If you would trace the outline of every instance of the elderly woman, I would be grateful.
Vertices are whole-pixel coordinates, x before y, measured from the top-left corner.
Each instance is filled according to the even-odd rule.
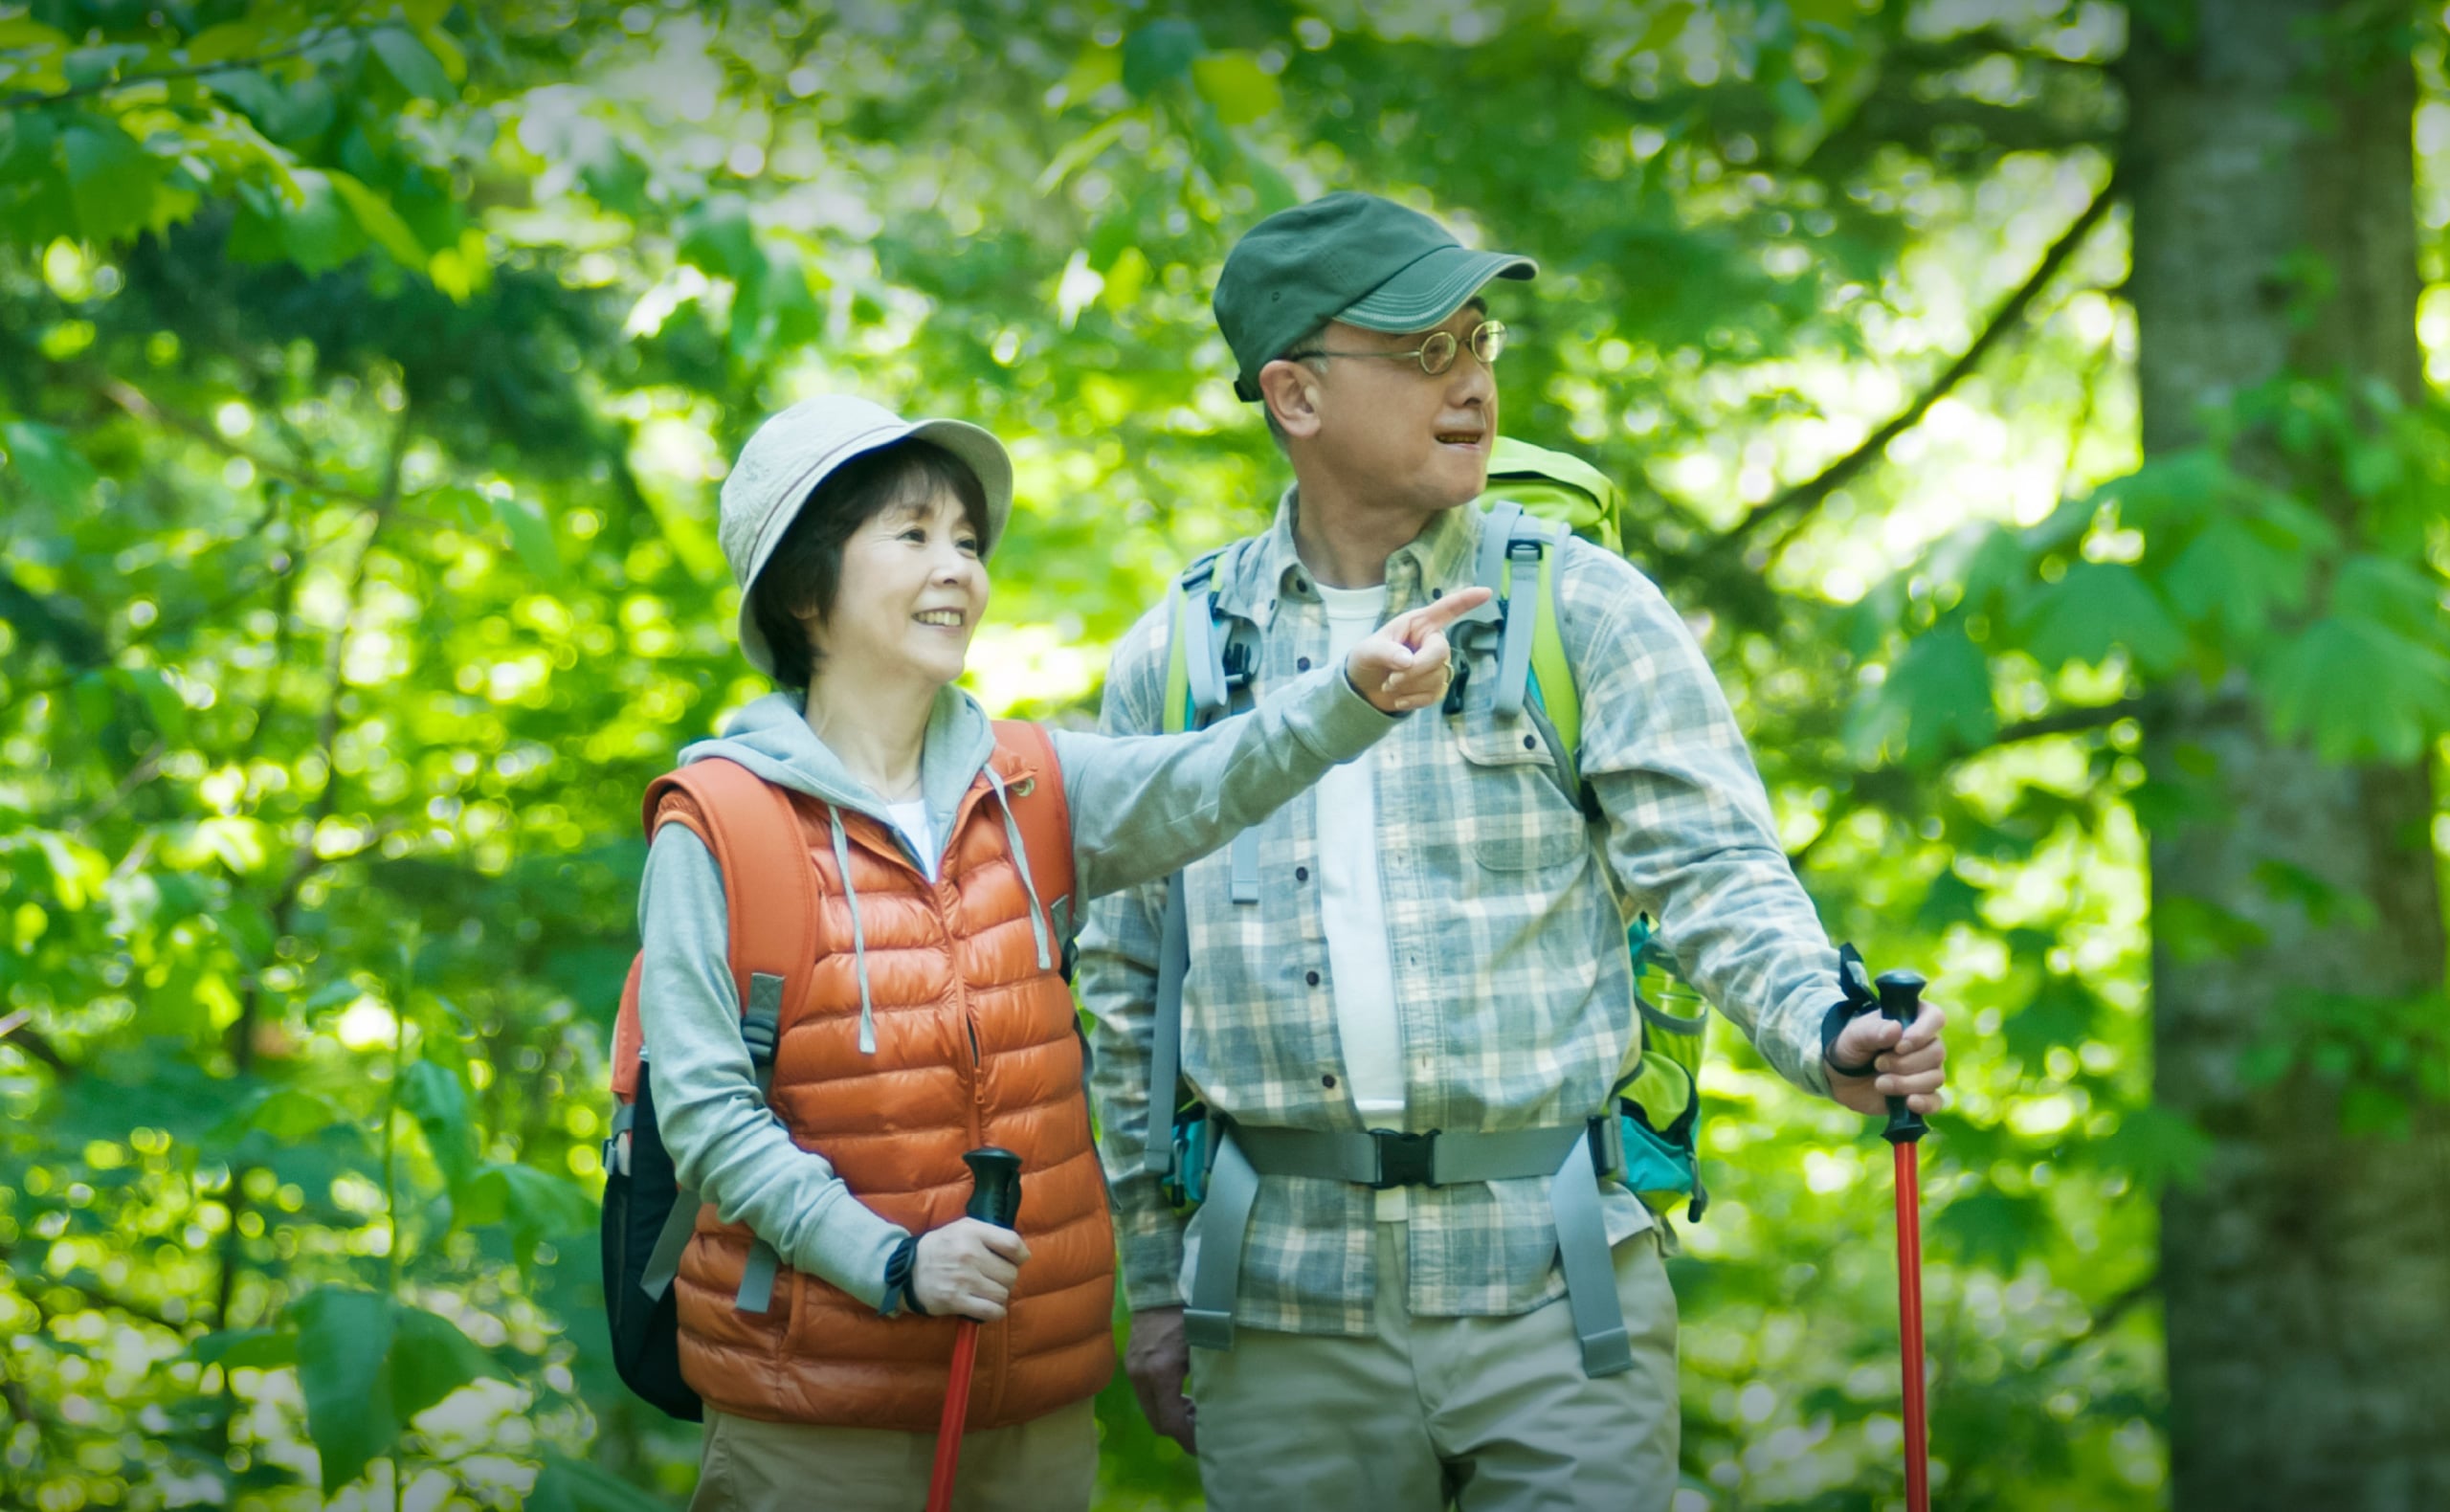
[[[661,808],[642,889],[640,1012],[657,1119],[682,1183],[706,1202],[678,1271],[681,1372],[709,1408],[696,1507],[918,1507],[924,1497],[956,1318],[983,1323],[959,1504],[1085,1508],[1096,1479],[1092,1398],[1112,1371],[1113,1239],[1080,1083],[1081,1055],[1060,938],[1085,899],[1164,876],[1229,841],[1445,690],[1444,626],[1486,596],[1477,589],[1394,618],[1332,666],[1279,689],[1255,709],[1192,736],[1117,739],[992,721],[955,684],[989,598],[988,560],[1010,512],[1011,463],[991,434],[957,421],[905,422],[866,401],[830,396],[787,409],[751,438],[723,492],[722,542],[745,596],[738,628],[745,655],[780,685],[682,762],[725,758],[787,793],[817,898],[817,958],[806,990],[780,1004],[767,1090],[746,1045],[722,871],[687,801]],[[992,1143],[1022,1156],[1027,1195],[1014,1231],[958,1216],[970,1183],[961,1151]],[[1068,837],[1068,855],[1030,854],[1030,831]],[[1069,874],[1074,896],[1058,905],[1051,879]]]

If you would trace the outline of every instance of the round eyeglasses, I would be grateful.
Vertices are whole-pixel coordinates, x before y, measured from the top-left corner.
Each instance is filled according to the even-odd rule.
[[[1417,348],[1393,352],[1318,349],[1289,353],[1286,360],[1305,360],[1311,358],[1357,357],[1417,361],[1425,375],[1439,376],[1451,368],[1465,345],[1483,367],[1493,367],[1506,345],[1507,329],[1501,321],[1485,321],[1474,328],[1466,341],[1460,341],[1450,331],[1441,329],[1429,334]]]

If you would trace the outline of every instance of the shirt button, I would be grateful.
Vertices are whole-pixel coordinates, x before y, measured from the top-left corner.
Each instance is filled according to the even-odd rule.
[[[1297,659],[1297,669],[1304,672],[1310,670],[1311,664],[1310,658],[1303,656]]]
[[[1320,986],[1321,978],[1319,971],[1313,969],[1305,972],[1304,977],[1306,985],[1313,987]]]
[[[1337,1078],[1331,1073],[1323,1076],[1322,1080],[1323,1087],[1333,1089],[1337,1084]]]
[[[1308,869],[1304,866],[1296,868],[1295,876],[1298,882],[1307,882],[1309,876]]]
[[[1524,748],[1527,750],[1536,749],[1536,740],[1534,736],[1526,734],[1523,740]]]

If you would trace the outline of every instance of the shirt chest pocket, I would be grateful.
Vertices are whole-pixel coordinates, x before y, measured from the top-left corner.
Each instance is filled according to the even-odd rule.
[[[1548,872],[1579,862],[1591,844],[1583,813],[1567,797],[1551,743],[1527,712],[1507,719],[1496,716],[1486,690],[1475,689],[1460,715],[1447,717],[1448,734],[1462,761],[1462,777],[1468,788],[1470,851],[1480,869],[1489,873],[1511,874]]]

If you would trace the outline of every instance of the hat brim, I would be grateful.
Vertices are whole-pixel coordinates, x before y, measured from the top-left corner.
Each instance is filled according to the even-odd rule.
[[[1365,329],[1389,333],[1406,333],[1429,329],[1443,322],[1493,278],[1531,279],[1537,274],[1537,263],[1528,257],[1447,246],[1423,255],[1334,317],[1337,321]]]
[[[991,558],[1009,522],[1013,490],[1013,474],[1009,453],[991,433],[969,422],[938,418],[879,427],[834,450],[791,487],[792,501],[762,534],[742,581],[742,601],[737,622],[738,639],[745,656],[757,671],[772,676],[774,668],[771,647],[755,622],[749,593],[801,507],[824,478],[853,458],[908,439],[921,439],[943,448],[968,466],[979,480],[987,508],[986,538],[981,544],[981,560]]]

